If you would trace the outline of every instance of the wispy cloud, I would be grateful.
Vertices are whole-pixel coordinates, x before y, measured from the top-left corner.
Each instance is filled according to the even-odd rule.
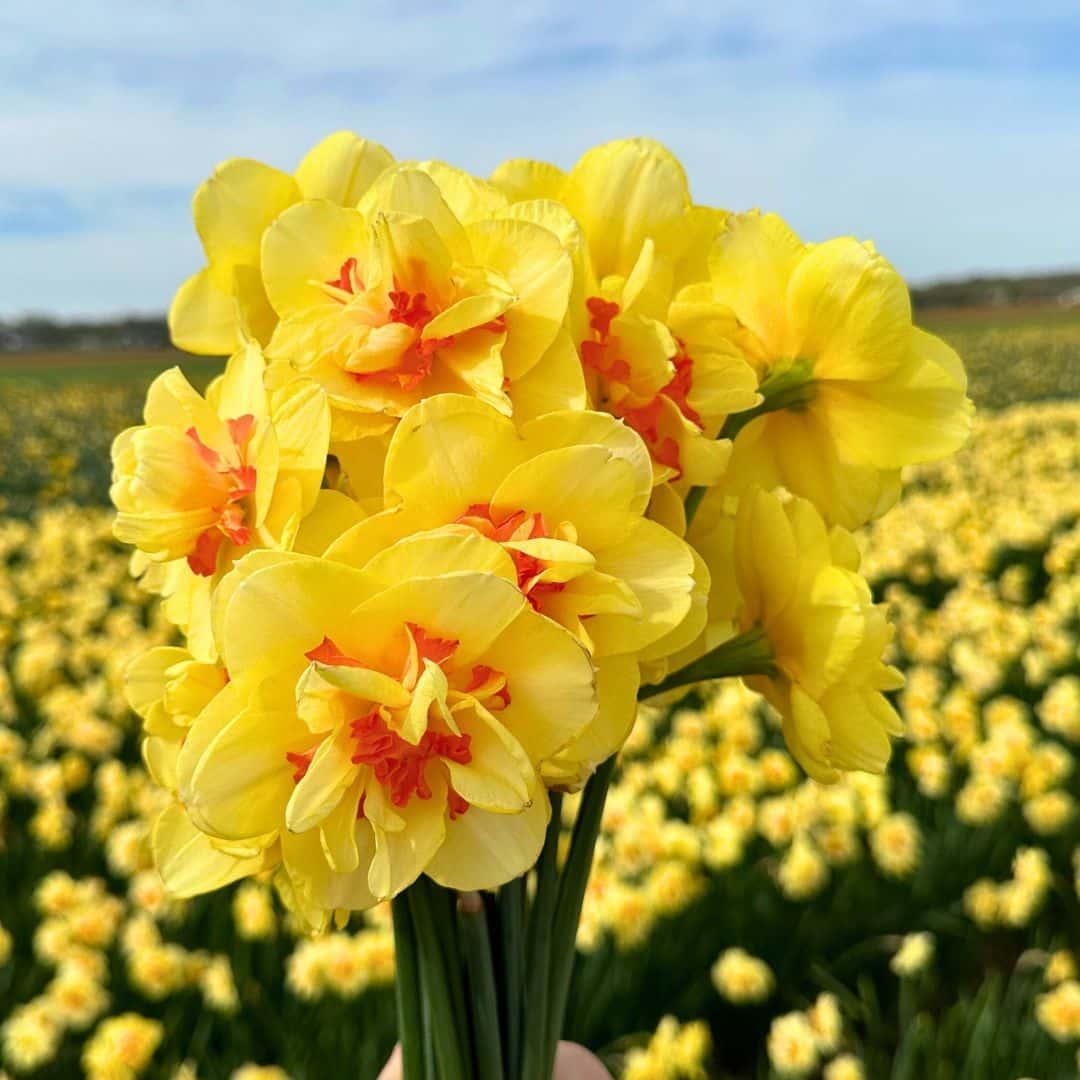
[[[569,165],[590,144],[621,135],[644,132],[665,140],[685,160],[699,199],[731,207],[763,205],[781,210],[809,239],[849,232],[871,237],[910,277],[923,278],[980,269],[1054,266],[1080,262],[1080,39],[1080,12],[1073,3],[888,0],[873,4],[803,0],[773,6],[742,0],[711,5],[538,2],[525,6],[487,0],[409,5],[406,11],[334,0],[282,8],[253,0],[145,4],[127,0],[83,0],[75,18],[69,2],[13,0],[0,15],[0,314],[30,309],[76,313],[161,308],[199,258],[186,207],[190,192],[218,159],[249,154],[289,169],[320,136],[344,126],[378,139],[400,157],[442,157],[485,174],[504,157],[531,154]]]

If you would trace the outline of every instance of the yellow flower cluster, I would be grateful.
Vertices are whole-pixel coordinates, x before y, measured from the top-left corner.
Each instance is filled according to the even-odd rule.
[[[89,1080],[133,1080],[145,1070],[163,1036],[163,1028],[160,1023],[132,1013],[127,1013],[102,1021],[86,1045],[82,1057],[82,1064]]]
[[[843,1019],[838,1000],[831,993],[821,993],[808,1010],[788,1013],[778,1017],[772,1022],[767,1039],[767,1051],[770,1062],[778,1075],[787,1079],[808,1076],[824,1065],[822,1075],[828,1080],[861,1080],[863,1074],[861,1062],[852,1054],[836,1055],[843,1038]]]
[[[626,1056],[621,1076],[623,1080],[706,1080],[708,1059],[711,1052],[711,1039],[707,1024],[699,1021],[681,1024],[673,1017],[667,1016],[661,1020],[646,1046],[632,1049]]]
[[[303,1000],[317,1000],[328,993],[347,999],[356,997],[371,986],[391,985],[394,978],[394,952],[392,934],[385,928],[371,928],[351,935],[346,933],[330,933],[302,941],[288,959],[286,981],[292,992]]]
[[[902,682],[883,656],[892,634],[863,577],[851,529],[879,516],[897,500],[901,467],[948,456],[967,439],[972,410],[961,360],[943,341],[913,325],[907,287],[872,245],[847,238],[807,246],[775,215],[696,206],[680,163],[655,141],[629,138],[592,149],[567,173],[540,161],[512,160],[486,181],[441,162],[396,162],[383,146],[341,131],[312,148],[292,175],[246,158],[224,162],[196,192],[192,212],[208,263],[176,293],[169,320],[177,346],[231,358],[202,395],[173,367],[150,385],[142,424],[122,431],[112,446],[115,537],[136,547],[133,568],[187,640],[147,651],[128,668],[127,698],[144,723],[146,765],[170,798],[151,831],[155,862],[170,893],[184,898],[269,872],[289,907],[313,927],[396,896],[422,873],[456,890],[496,887],[526,872],[538,857],[550,813],[547,789],[575,790],[625,742],[640,686],[727,655],[715,674],[746,674],[781,714],[791,753],[815,779],[831,782],[850,769],[882,772],[901,722],[884,695]],[[648,886],[659,911],[685,905],[697,886],[678,866],[656,866]],[[811,895],[819,886],[800,840],[780,873],[793,894]],[[59,834],[66,825],[55,809],[38,831]]]
[[[767,999],[772,992],[775,984],[774,974],[766,963],[737,947],[726,949],[716,961],[711,972],[714,985],[718,991],[726,1000],[735,1005],[759,1003]]]

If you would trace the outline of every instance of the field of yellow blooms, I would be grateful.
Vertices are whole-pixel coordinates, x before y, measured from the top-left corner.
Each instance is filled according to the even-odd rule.
[[[567,1035],[598,1050],[616,1075],[632,1080],[822,1077],[826,1080],[1060,1080],[1077,1075],[1080,1038],[1080,408],[1080,323],[1060,319],[1050,326],[961,326],[946,331],[965,355],[980,416],[971,444],[951,461],[917,469],[902,504],[863,533],[866,572],[899,623],[892,659],[908,676],[897,698],[908,731],[885,778],[859,774],[828,788],[804,779],[761,701],[732,681],[661,707],[643,706],[612,790],[582,920]],[[110,535],[108,442],[136,418],[145,388],[140,380],[0,376],[0,1058],[1,1076],[260,1080],[374,1079],[394,1042],[393,943],[385,907],[323,937],[307,938],[292,926],[268,886],[254,881],[187,903],[167,899],[150,859],[147,828],[164,797],[139,763],[137,722],[124,703],[121,672],[130,656],[172,640],[173,629],[128,574],[127,557]]]

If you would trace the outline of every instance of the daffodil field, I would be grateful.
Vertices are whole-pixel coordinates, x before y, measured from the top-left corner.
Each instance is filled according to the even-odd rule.
[[[1059,320],[1051,326],[945,329],[965,357],[979,414],[970,443],[948,462],[914,468],[902,503],[858,535],[875,596],[889,604],[899,627],[890,658],[908,677],[895,698],[907,731],[884,778],[855,772],[826,787],[803,776],[762,699],[732,681],[664,708],[644,705],[619,761],[582,915],[566,1036],[598,1050],[615,1075],[629,1080],[773,1077],[1050,1080],[1075,1076],[1080,1035],[1080,836],[1077,813],[1080,736],[1080,405],[1080,324]],[[174,644],[175,630],[128,573],[129,556],[112,537],[107,448],[114,433],[137,419],[145,386],[138,380],[87,381],[68,370],[63,377],[0,376],[0,1051],[7,1076],[264,1080],[375,1077],[395,1041],[393,940],[386,903],[319,937],[308,937],[258,877],[188,902],[167,898],[150,856],[148,826],[169,796],[150,781],[138,754],[139,723],[125,703],[121,676],[128,661],[151,645]]]

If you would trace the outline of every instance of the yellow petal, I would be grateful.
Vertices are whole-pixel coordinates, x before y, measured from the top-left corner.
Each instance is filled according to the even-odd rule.
[[[281,827],[286,806],[294,789],[294,767],[287,757],[288,753],[304,753],[316,743],[305,726],[299,722],[292,711],[255,706],[245,710],[228,723],[210,742],[181,793],[194,821],[207,831],[224,839],[240,840],[264,834]]]
[[[414,220],[424,220],[444,249],[456,261],[467,265],[471,263],[471,252],[461,223],[448,204],[432,177],[414,166],[398,165],[383,172],[357,205],[366,220],[374,221],[377,214],[393,214],[399,217],[412,216]],[[403,280],[403,287],[413,289]]]
[[[563,410],[520,424],[520,432],[530,458],[544,451],[577,445],[593,444],[606,448],[615,456],[624,460],[634,469],[636,477],[636,496],[631,503],[632,510],[643,514],[652,494],[652,466],[649,453],[641,437],[630,427],[607,413],[592,411],[571,411]]]
[[[567,631],[525,605],[514,619],[487,648],[482,657],[484,663],[496,670],[506,673],[510,702],[497,718],[517,740],[534,763],[551,755],[580,733],[595,716],[597,705],[593,666],[587,652]]]
[[[266,860],[262,855],[253,858],[241,859],[225,854],[214,848],[206,836],[194,827],[181,805],[173,802],[161,813],[154,823],[151,841],[155,864],[169,893],[176,898],[188,898],[221,888],[240,878],[256,873],[264,868]]]
[[[492,174],[491,181],[514,202],[530,199],[559,199],[567,175],[556,166],[545,162],[527,159],[511,159],[500,164]]]
[[[511,383],[509,394],[513,404],[513,413],[519,424],[554,411],[583,410],[587,407],[587,392],[581,362],[569,334],[561,329],[552,345],[528,372]]]
[[[467,234],[477,262],[496,271],[507,281],[516,298],[512,306],[505,310],[507,338],[501,353],[506,375],[512,380],[520,377],[538,361],[552,344],[564,321],[573,283],[573,266],[557,235],[527,221],[505,219],[483,220],[468,227]]]
[[[410,535],[385,548],[363,564],[364,573],[382,586],[389,586],[418,577],[433,577],[465,571],[492,574],[516,584],[517,576],[513,561],[501,544],[486,538],[469,526],[449,526],[439,529]],[[345,548],[337,548],[333,557],[340,557]]]
[[[354,526],[364,519],[364,512],[358,503],[341,492],[330,489],[320,489],[317,494],[316,502],[311,512],[304,517],[292,547],[299,553],[317,556],[324,555],[328,548]]]
[[[305,653],[317,647],[327,635],[349,656],[363,634],[363,628],[349,626],[348,614],[371,594],[372,584],[359,572],[343,564],[296,555],[256,570],[238,583],[221,620],[221,646],[226,665],[233,679],[249,679],[269,675],[296,678],[308,663]]]
[[[294,476],[301,484],[303,495],[303,509],[305,513],[313,507],[322,483],[330,437],[331,418],[329,404],[323,390],[311,380],[301,378],[292,381],[274,392],[272,403],[272,421],[279,448],[279,471],[284,475]]]
[[[363,778],[358,775],[320,827],[320,837],[324,854],[331,869],[340,874],[352,873],[358,868],[360,860],[360,849],[358,843],[358,834],[362,832],[370,836],[373,844],[374,839],[369,824],[357,820],[358,801],[363,787]]]
[[[452,521],[474,503],[487,503],[508,471],[522,458],[522,446],[512,423],[489,406],[462,395],[441,395],[424,400],[409,410],[396,429],[387,455],[384,480],[387,496],[423,506],[436,520]]]
[[[845,461],[887,469],[944,457],[958,449],[969,436],[974,409],[964,392],[966,383],[957,355],[941,340],[922,331],[914,330],[908,360],[891,376],[876,382],[831,382],[823,384],[818,400],[813,406],[835,437],[838,452]]]
[[[401,629],[406,621],[419,625],[430,636],[458,642],[452,661],[454,667],[467,667],[485,657],[492,645],[515,620],[527,603],[515,584],[487,573],[463,572],[440,577],[411,579],[385,589],[353,610],[349,621],[363,630],[365,651],[387,649],[400,644]]]
[[[785,356],[812,358],[815,377],[826,379],[880,379],[894,371],[905,361],[911,327],[911,308],[907,289],[897,272],[880,255],[874,254],[852,237],[833,239],[808,248],[792,273],[786,293],[791,322],[790,339]]]
[[[222,163],[196,191],[193,201],[195,225],[211,264],[219,260],[229,264],[258,265],[262,234],[278,215],[300,197],[299,189],[291,176],[257,161],[246,159],[231,159]]]
[[[374,838],[371,826],[365,820],[355,823],[355,841],[358,851],[356,869],[348,873],[338,873],[331,869],[321,845],[319,832],[313,830],[302,834],[282,833],[282,857],[294,887],[310,904],[325,911],[342,910],[365,910],[375,905],[379,899],[371,893],[367,883],[370,864],[374,854]]]
[[[314,754],[306,773],[294,787],[285,809],[286,827],[292,832],[304,832],[322,823],[335,808],[356,776],[357,767],[351,760],[355,745],[348,727],[343,725],[337,732],[323,740]],[[352,816],[355,821],[355,803]]]
[[[576,526],[580,544],[593,551],[603,549],[624,535],[637,517],[641,503],[640,477],[634,467],[602,446],[572,446],[545,452],[523,463],[508,474],[491,497],[492,506],[507,512],[522,510],[542,513],[549,530],[565,521]]]
[[[779,216],[753,211],[731,216],[714,244],[709,260],[710,272],[717,301],[733,310],[741,322],[752,330],[774,357],[785,356],[790,339],[786,299],[789,280],[806,247]]]
[[[380,899],[389,899],[408,887],[425,869],[442,844],[446,834],[446,781],[441,771],[429,767],[428,778],[432,794],[428,799],[412,798],[400,811],[406,826],[398,832],[388,832],[375,828],[376,851],[370,866],[368,881],[371,892]]]
[[[393,157],[386,148],[371,140],[359,137],[350,131],[339,131],[325,138],[307,153],[296,170],[295,178],[304,199],[326,199],[342,206],[354,206],[380,174],[393,163]]]
[[[530,801],[530,787],[534,786],[534,768],[519,743],[499,721],[484,710],[479,708],[472,712],[458,714],[461,731],[469,736],[471,759],[466,765],[449,760],[446,764],[452,786],[473,808],[507,814],[522,812]]]
[[[546,792],[538,786],[531,805],[520,814],[489,813],[479,808],[472,808],[447,825],[445,839],[426,867],[427,874],[444,887],[465,891],[499,887],[527,872],[534,865],[542,847],[550,813],[550,805]]]
[[[190,660],[190,655],[185,648],[159,646],[142,653],[126,666],[124,673],[124,691],[127,702],[134,712],[145,721],[153,722],[163,711],[163,700],[165,696],[168,670],[174,665]]]
[[[262,243],[262,271],[267,295],[275,311],[284,317],[313,306],[334,303],[319,284],[338,280],[348,259],[364,257],[369,241],[368,227],[360,213],[324,200],[300,202],[282,214],[268,229]]]
[[[690,547],[682,540],[657,523],[643,519],[634,523],[621,540],[605,549],[598,561],[598,569],[627,584],[641,605],[641,615],[637,617],[621,615],[598,615],[589,621],[589,631],[599,656],[639,651],[674,629],[689,611],[693,586],[694,557]]]
[[[209,268],[205,268],[183,282],[173,298],[168,313],[168,323],[171,341],[176,348],[192,353],[206,355],[226,355],[232,353],[240,343],[238,310],[236,298],[219,275],[212,274]]]
[[[632,656],[605,657],[596,664],[598,707],[597,715],[574,740],[542,765],[542,774],[549,785],[575,789],[583,783],[599,764],[618,751],[627,738],[636,716],[639,679],[638,665]]]
[[[416,168],[430,176],[437,186],[441,195],[457,219],[464,225],[492,217],[505,209],[507,205],[507,197],[497,186],[441,161],[425,161],[417,164]]]
[[[690,207],[690,199],[685,172],[673,155],[660,144],[648,139],[635,138],[611,142],[588,151],[571,171],[561,197],[585,230],[597,276],[602,278],[610,274],[628,275],[647,237],[661,233]]]

